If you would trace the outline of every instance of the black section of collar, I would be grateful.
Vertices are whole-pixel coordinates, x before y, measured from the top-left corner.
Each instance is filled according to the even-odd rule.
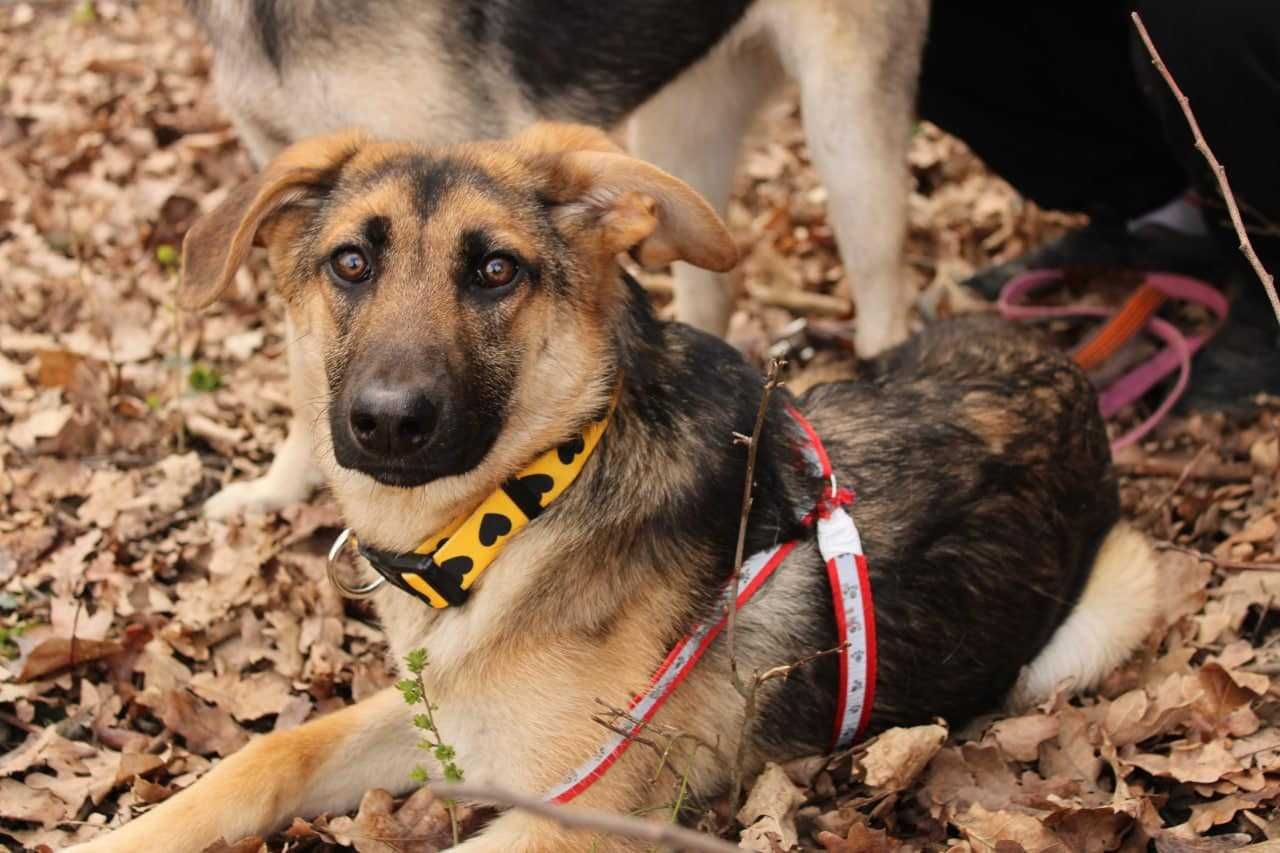
[[[503,484],[501,488],[526,517],[530,522],[541,514],[542,510],[539,495],[527,486],[520,477],[512,477]],[[533,475],[542,477],[550,482],[546,475]]]
[[[432,556],[413,553],[397,553],[379,550],[360,544],[359,552],[381,576],[398,588],[420,599],[430,603],[422,594],[404,581],[402,574],[407,572],[418,576],[440,595],[451,606],[459,606],[469,598],[469,591],[463,589],[461,585],[463,575],[468,567],[464,568],[449,566],[454,560],[447,561],[445,567],[437,566]]]

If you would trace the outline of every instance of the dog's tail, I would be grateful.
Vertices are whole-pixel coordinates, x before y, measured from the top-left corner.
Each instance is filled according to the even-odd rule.
[[[1072,692],[1094,688],[1115,667],[1124,662],[1154,627],[1160,614],[1155,550],[1145,536],[1122,520],[1110,530],[1097,553],[1082,595],[1067,618],[1057,629],[1046,646],[1022,672],[1010,698],[1012,707],[1026,708],[1047,699],[1060,684],[1069,679]]]

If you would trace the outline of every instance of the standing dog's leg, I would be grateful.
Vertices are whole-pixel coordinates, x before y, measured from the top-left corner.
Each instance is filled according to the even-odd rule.
[[[643,105],[631,118],[628,143],[631,154],[667,170],[691,185],[722,214],[728,203],[742,139],[761,100],[781,81],[781,70],[767,46],[748,37],[752,23],[748,17],[709,54]],[[674,264],[676,318],[719,336],[726,330],[733,303],[722,276],[684,263]]]
[[[229,841],[274,830],[294,816],[351,811],[367,789],[375,787],[409,789],[412,785],[409,774],[426,756],[416,748],[417,735],[410,723],[410,712],[397,690],[387,689],[369,699],[293,729],[260,737],[222,761],[192,786],[119,829],[75,848],[82,853],[126,853],[146,850],[197,853],[221,839]]]
[[[857,310],[856,347],[860,356],[869,357],[907,338],[909,297],[901,270],[909,187],[906,157],[915,111],[915,95],[928,12],[926,0],[905,0],[888,4],[826,0],[778,0],[762,11],[775,37],[783,64],[801,86],[803,120],[811,157],[828,190],[831,219]]]
[[[304,500],[323,483],[323,473],[313,456],[312,431],[321,415],[317,410],[317,401],[324,398],[324,385],[316,383],[311,377],[307,360],[314,356],[308,351],[305,333],[299,333],[294,322],[287,318],[285,330],[291,401],[293,413],[285,439],[278,448],[266,474],[257,479],[229,484],[204,504],[204,515],[213,518],[225,518],[243,511],[271,511]]]

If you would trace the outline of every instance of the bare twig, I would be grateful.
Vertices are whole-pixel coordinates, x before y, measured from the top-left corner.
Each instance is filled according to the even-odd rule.
[[[1115,462],[1114,467],[1118,474],[1141,477],[1162,477],[1220,483],[1250,482],[1255,470],[1247,463],[1218,462],[1207,460],[1200,461],[1174,458],[1150,458],[1131,462]]]
[[[1280,675],[1280,661],[1271,661],[1261,663],[1244,665],[1238,668],[1242,671],[1246,672],[1271,676]],[[1280,748],[1280,743],[1276,743],[1272,748]],[[1259,620],[1261,625],[1263,620]],[[1258,751],[1266,751],[1266,747],[1265,749]],[[1246,756],[1237,756],[1241,758]]]
[[[723,763],[728,760],[720,751],[717,745],[711,743],[697,735],[672,727],[640,719],[626,711],[598,697],[594,701],[608,713],[609,719],[600,713],[592,716],[593,721],[620,734],[625,734],[629,731],[634,732],[638,735],[641,731],[649,731],[669,741],[691,740],[696,747],[700,747],[710,752],[717,762]],[[631,729],[614,728],[617,720],[627,720],[631,725]],[[644,742],[637,737],[633,737],[638,742]]]
[[[1171,550],[1186,554],[1210,563],[1218,568],[1229,571],[1247,571],[1280,572],[1280,563],[1252,562],[1231,560],[1219,558],[1209,553],[1171,542],[1155,542],[1155,547],[1159,550]]]
[[[428,787],[438,797],[452,800],[490,802],[510,806],[555,822],[566,828],[597,832],[698,853],[737,853],[737,847],[715,837],[690,830],[675,824],[663,823],[578,807],[557,805],[535,797],[489,786],[464,783],[430,783]]]
[[[744,557],[745,540],[749,516],[753,501],[753,481],[758,448],[772,392],[780,383],[776,376],[783,362],[774,359],[770,361],[752,434],[746,441],[748,448],[748,456],[739,527],[736,545],[733,571],[729,587],[730,592],[726,620],[726,640],[732,681],[739,693],[745,697],[747,689],[738,674],[735,642],[736,602]],[[735,433],[734,440],[740,443],[744,440],[741,435]]]
[[[1192,133],[1196,147],[1204,157],[1214,174],[1235,230],[1240,240],[1240,248],[1265,288],[1278,322],[1280,322],[1280,300],[1277,296],[1272,276],[1263,266],[1254,249],[1244,225],[1233,193],[1227,179],[1225,169],[1213,154],[1202,133],[1189,102],[1166,67],[1139,14],[1133,11],[1131,17],[1155,67],[1165,81],[1178,103]]]
[[[1212,446],[1206,443],[1202,446],[1184,467],[1171,487],[1150,509],[1147,513],[1147,517],[1156,517],[1161,511],[1177,494],[1190,477],[1193,470],[1201,461]]]
[[[848,318],[852,313],[852,303],[844,298],[800,289],[776,287],[748,282],[745,289],[751,298],[763,304],[809,315],[838,318]]]
[[[730,796],[730,813],[736,815],[740,802],[744,780],[749,728],[756,714],[757,693],[761,685],[770,680],[788,677],[794,670],[821,658],[838,653],[847,648],[847,642],[836,647],[815,653],[789,664],[776,666],[764,671],[756,673],[745,695],[746,701],[741,729],[735,759]]]

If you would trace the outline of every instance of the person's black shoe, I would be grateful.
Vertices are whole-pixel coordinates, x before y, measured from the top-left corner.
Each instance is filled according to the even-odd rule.
[[[1059,269],[1087,276],[1122,270],[1172,272],[1212,281],[1219,280],[1227,271],[1220,244],[1211,237],[1187,235],[1154,223],[1148,223],[1133,231],[1118,223],[1092,223],[1009,261],[983,270],[961,283],[994,302],[1006,283],[1022,273],[1035,269]]]
[[[1259,393],[1280,397],[1280,321],[1276,318],[1262,284],[1242,258],[1229,278],[1230,311],[1227,320],[1215,336],[1193,360],[1190,386],[1179,404],[1179,410],[1221,411],[1236,417],[1249,417],[1256,411],[1256,398]]]

